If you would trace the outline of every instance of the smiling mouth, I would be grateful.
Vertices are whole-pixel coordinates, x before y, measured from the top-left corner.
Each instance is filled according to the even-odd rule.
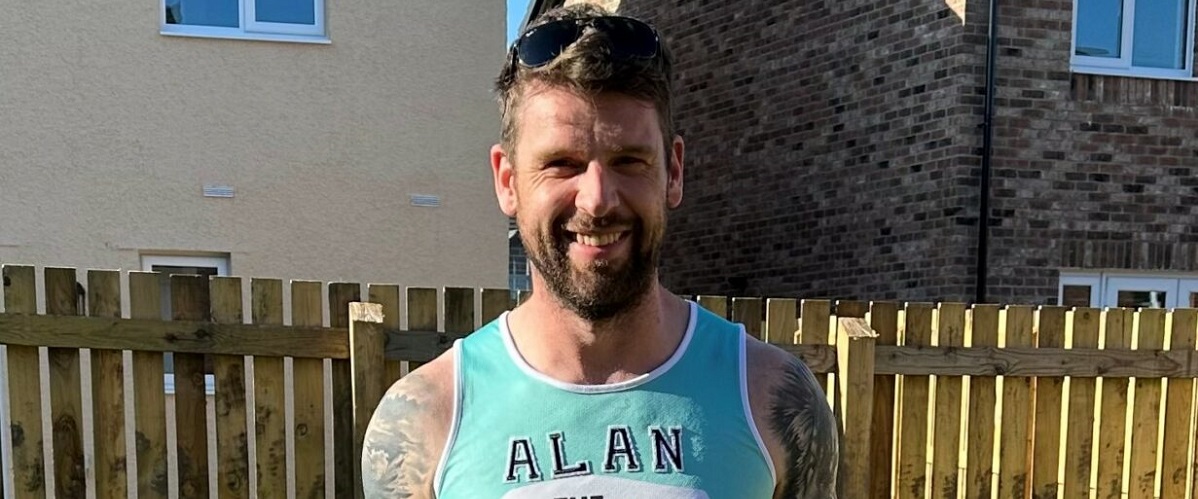
[[[573,233],[575,242],[582,245],[596,247],[602,247],[610,245],[620,240],[625,232],[615,232],[617,233],[595,234],[589,234]]]

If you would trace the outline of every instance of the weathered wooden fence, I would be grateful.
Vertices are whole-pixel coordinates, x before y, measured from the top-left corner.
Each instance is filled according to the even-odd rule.
[[[363,430],[385,387],[403,374],[402,360],[417,365],[514,305],[507,290],[401,288],[395,285],[308,282],[218,277],[173,276],[170,283],[171,321],[161,321],[159,275],[140,272],[88,271],[82,280],[74,268],[45,268],[40,288],[34,267],[5,266],[0,341],[6,348],[7,414],[5,486],[18,497],[322,497],[354,497],[358,488],[358,457]],[[842,498],[984,498],[1109,497],[1195,499],[1196,393],[1198,316],[1194,310],[1175,311],[914,303],[900,304],[700,296],[694,299],[707,308],[746,325],[749,332],[803,358],[819,376],[842,424]],[[175,394],[165,394],[163,353],[173,353]],[[214,393],[206,396],[205,373],[214,380]]]
[[[355,470],[362,429],[385,386],[401,376],[401,361],[373,362],[351,355],[351,348],[362,349],[372,335],[383,346],[382,328],[422,330],[435,346],[436,331],[472,331],[484,317],[494,317],[510,306],[507,290],[485,290],[476,315],[475,290],[412,288],[372,284],[349,283],[291,282],[286,294],[282,280],[225,277],[171,276],[169,293],[171,321],[165,321],[158,273],[91,270],[80,276],[74,268],[45,268],[40,280],[34,266],[3,266],[4,313],[0,315],[0,344],[5,346],[7,402],[6,460],[0,478],[15,497],[101,498],[136,497],[353,497],[359,485]],[[359,312],[369,321],[350,326],[350,303],[368,300],[373,303]],[[164,353],[173,356],[174,395],[166,393]],[[349,341],[355,329],[360,341]]]

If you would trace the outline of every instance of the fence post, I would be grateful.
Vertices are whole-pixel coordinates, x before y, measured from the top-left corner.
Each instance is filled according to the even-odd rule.
[[[351,458],[353,465],[353,482],[354,497],[363,499],[361,459],[365,433],[370,420],[385,391],[384,364],[385,335],[382,324],[383,320],[382,306],[374,303],[350,302],[349,307],[349,321],[350,360],[352,375],[353,416],[353,454]]]
[[[872,480],[871,452],[874,386],[874,373],[875,343],[878,336],[863,318],[839,317],[838,321],[836,345],[838,356],[837,378],[839,391],[837,395],[841,445],[840,473],[838,473],[838,497],[853,498],[869,497]]]

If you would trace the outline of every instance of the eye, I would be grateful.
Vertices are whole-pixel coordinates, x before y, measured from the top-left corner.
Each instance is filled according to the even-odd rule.
[[[639,166],[647,164],[647,161],[642,158],[637,157],[633,156],[620,156],[613,160],[612,164],[616,166]]]
[[[579,164],[575,161],[567,158],[558,158],[545,162],[544,167],[547,169],[569,169],[578,168]]]

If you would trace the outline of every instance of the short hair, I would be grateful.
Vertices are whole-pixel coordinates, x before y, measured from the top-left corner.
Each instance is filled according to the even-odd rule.
[[[592,96],[604,93],[615,93],[652,103],[658,114],[667,154],[674,135],[672,82],[673,78],[672,57],[664,38],[660,37],[657,55],[649,59],[614,59],[610,57],[609,37],[601,31],[588,29],[552,62],[537,68],[524,67],[517,61],[514,49],[509,51],[507,59],[495,85],[495,90],[498,95],[502,123],[501,142],[511,155],[518,131],[515,116],[527,88],[534,83],[568,89],[581,95]],[[582,19],[613,15],[610,11],[588,2],[548,10],[530,24],[521,35],[534,28],[549,22],[568,19]]]

